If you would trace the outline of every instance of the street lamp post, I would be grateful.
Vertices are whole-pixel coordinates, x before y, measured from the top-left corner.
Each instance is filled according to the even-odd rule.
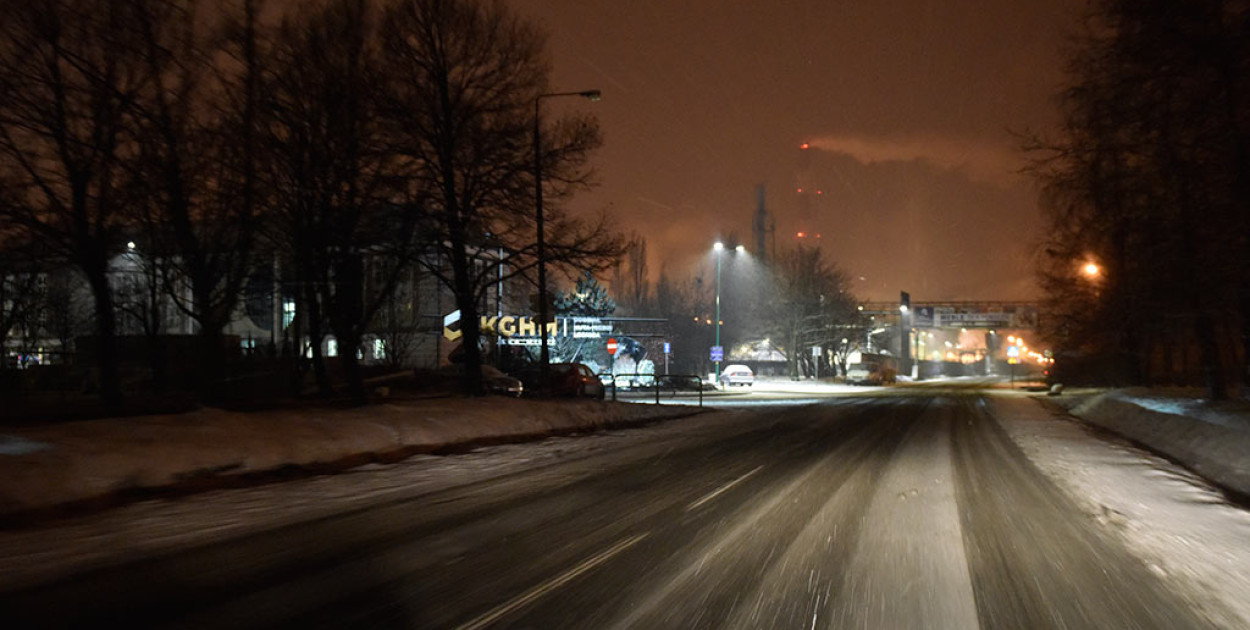
[[[542,166],[541,123],[541,103],[544,98],[575,96],[597,101],[601,98],[601,91],[596,89],[582,91],[549,93],[539,94],[534,100],[533,140],[536,207],[536,220],[537,242],[536,252],[538,269],[538,308],[540,343],[540,389],[545,392],[549,384],[549,365],[550,361],[548,335],[548,324],[549,320],[546,277]]]
[[[716,257],[716,284],[715,307],[715,346],[720,347],[720,325],[721,321],[720,306],[721,273],[722,259],[722,254],[724,247],[722,242],[717,242],[713,245]],[[715,362],[715,380],[719,387],[720,379],[720,370],[721,360]]]
[[[715,315],[716,319],[715,326],[715,346],[720,347],[721,345],[720,333],[721,319],[721,311],[720,306],[722,257],[722,253],[724,249],[724,244],[719,241],[715,243],[713,248],[716,256],[716,276]],[[715,361],[715,374],[716,382],[719,383],[720,377],[720,369],[721,361]],[[734,248],[737,253],[741,253],[745,251],[744,245],[738,245]]]

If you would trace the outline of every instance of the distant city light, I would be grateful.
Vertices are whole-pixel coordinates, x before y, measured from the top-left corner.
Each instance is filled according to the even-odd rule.
[[[745,246],[740,244],[735,247],[735,251],[739,253],[741,253],[745,252]]]
[[[1083,273],[1088,277],[1092,278],[1097,277],[1101,271],[1100,266],[1093,262],[1089,262],[1084,265],[1082,269]]]
[[[721,251],[725,248],[723,243],[718,241],[714,245],[714,250],[717,251]]]
[[[810,148],[810,144],[805,142],[800,145],[800,149],[802,150],[806,150]]]

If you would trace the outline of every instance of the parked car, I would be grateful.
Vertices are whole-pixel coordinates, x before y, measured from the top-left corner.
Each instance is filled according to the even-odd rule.
[[[605,388],[600,378],[588,366],[578,363],[553,363],[549,365],[550,379],[549,391],[552,396],[588,397],[600,399],[605,398]],[[527,392],[541,392],[540,382],[540,368],[532,365],[516,375],[524,382]]]
[[[752,370],[746,365],[733,364],[725,367],[721,374],[720,379],[722,386],[752,386],[754,382],[754,376]]]
[[[481,377],[483,385],[489,393],[518,397],[523,395],[525,388],[523,382],[519,379],[504,373],[494,366],[482,364],[481,369]],[[463,369],[463,365],[454,365],[439,369],[440,379],[446,381],[445,387],[450,390],[458,388]]]
[[[499,394],[515,397],[521,397],[525,390],[523,382],[519,379],[504,373],[494,366],[482,365],[482,381],[489,392]]]

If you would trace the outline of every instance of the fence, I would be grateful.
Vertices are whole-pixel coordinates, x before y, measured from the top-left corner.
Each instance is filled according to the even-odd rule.
[[[598,375],[601,381],[606,378],[610,381],[612,400],[616,402],[618,391],[618,381],[624,378],[640,384],[628,387],[628,391],[654,392],[654,404],[661,404],[661,392],[666,390],[672,393],[670,397],[675,398],[680,391],[696,390],[698,394],[699,406],[703,407],[703,400],[704,382],[700,376],[683,374],[669,374],[659,375],[652,373],[611,373],[605,372]]]

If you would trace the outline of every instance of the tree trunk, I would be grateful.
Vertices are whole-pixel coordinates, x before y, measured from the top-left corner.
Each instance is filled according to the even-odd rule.
[[[327,297],[331,305],[330,323],[336,337],[352,404],[361,406],[367,402],[361,367],[357,354],[361,346],[364,326],[364,279],[363,260],[359,254],[351,254],[339,258],[335,266],[333,295]]]
[[[97,356],[97,366],[99,373],[99,384],[101,397],[106,406],[112,409],[120,408],[123,400],[118,370],[118,358],[116,340],[116,319],[111,288],[107,275],[107,262],[103,260],[93,260],[82,266],[92,291],[96,314]]]
[[[469,276],[469,257],[461,239],[458,246],[453,236],[454,251],[452,257],[453,270],[457,305],[461,313],[461,348],[463,352],[463,381],[464,393],[468,396],[479,396],[483,394],[481,375],[482,356],[479,345],[480,333],[480,321],[475,293],[472,288]]]
[[[225,373],[225,351],[222,331],[225,325],[218,313],[211,312],[212,289],[209,283],[199,278],[192,278],[193,309],[199,326],[198,335],[199,354],[196,369],[201,396],[207,401],[218,401],[221,392],[218,387]]]
[[[311,359],[319,396],[324,397],[330,397],[333,393],[333,388],[329,378],[321,348],[321,343],[324,339],[324,334],[321,318],[316,307],[318,303],[315,294],[315,290],[310,284],[305,284],[305,301],[308,305],[306,309],[308,316],[309,339],[312,355]],[[302,346],[300,350],[302,357],[303,351]]]
[[[363,373],[357,354],[361,344],[361,336],[350,333],[341,335],[337,334],[339,346],[339,352],[348,384],[349,393],[352,404],[358,406],[363,405],[368,401],[363,380]]]

